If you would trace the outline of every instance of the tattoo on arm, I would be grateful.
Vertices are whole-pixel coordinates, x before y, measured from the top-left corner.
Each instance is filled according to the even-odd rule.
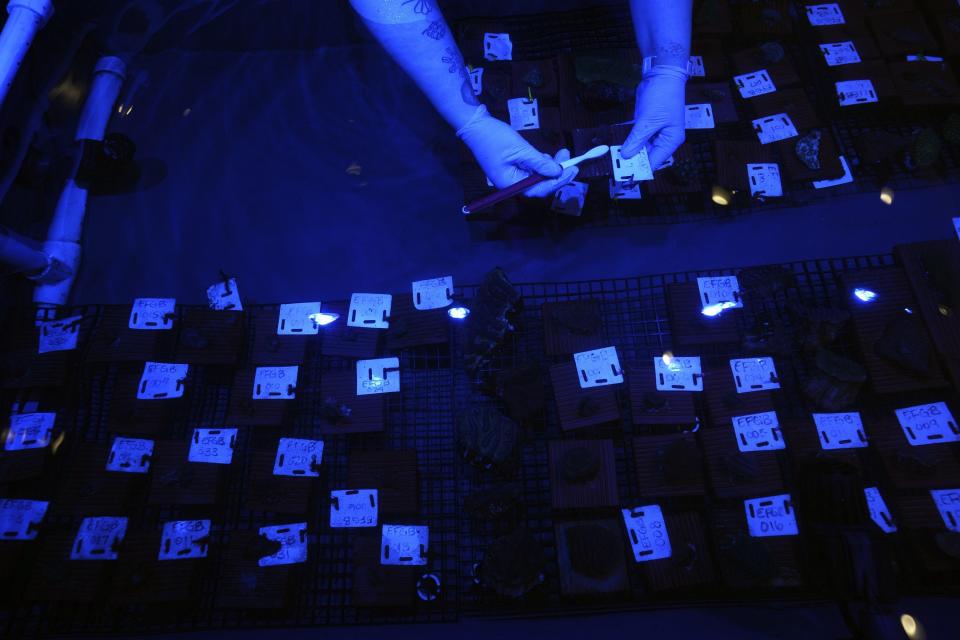
[[[473,88],[468,70],[466,68],[462,55],[456,47],[452,46],[445,49],[445,54],[440,61],[448,65],[448,73],[459,75],[462,81],[461,88],[461,97],[464,103],[470,105],[479,105],[480,103],[473,91]]]
[[[428,26],[422,33],[422,34],[435,40],[440,40],[446,35],[447,31],[445,26],[442,20],[436,20],[431,22]]]
[[[413,5],[413,10],[416,14],[426,15],[432,12],[433,8],[429,0],[403,0],[401,4],[404,6]]]

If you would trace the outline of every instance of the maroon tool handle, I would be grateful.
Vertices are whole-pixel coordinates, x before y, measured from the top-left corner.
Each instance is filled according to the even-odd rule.
[[[487,208],[521,193],[549,178],[538,174],[532,174],[526,178],[506,188],[499,190],[477,199],[461,208],[464,214],[470,214]]]

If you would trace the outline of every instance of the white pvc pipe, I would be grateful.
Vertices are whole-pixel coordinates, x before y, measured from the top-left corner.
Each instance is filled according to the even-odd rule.
[[[0,105],[2,105],[24,58],[36,34],[46,23],[53,13],[53,6],[51,0],[10,0],[7,5],[8,17],[0,34]]]

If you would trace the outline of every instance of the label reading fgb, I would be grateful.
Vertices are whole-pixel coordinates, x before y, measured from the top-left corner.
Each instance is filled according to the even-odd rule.
[[[877,487],[865,487],[864,492],[870,516],[873,521],[885,533],[895,533],[897,529],[890,512]]]
[[[841,81],[835,83],[838,100],[840,106],[847,106],[878,102],[878,97],[872,83],[869,79],[861,80]]]
[[[287,366],[285,367],[260,367],[256,368],[252,398],[256,400],[289,400],[295,398],[298,373],[298,366]]]
[[[781,197],[783,194],[782,184],[779,165],[775,163],[751,163],[746,165],[750,189],[751,197]]]
[[[307,522],[291,524],[261,527],[258,533],[271,541],[280,542],[281,548],[274,554],[260,558],[257,563],[261,567],[304,563],[307,559],[308,544],[307,535]]]
[[[736,276],[720,276],[716,277],[698,277],[697,282],[701,305],[704,308],[718,304],[722,304],[726,308],[742,308],[743,306],[738,280]]]
[[[377,525],[378,513],[378,493],[376,489],[360,489],[358,490],[337,490],[331,491],[330,521],[330,528],[348,528],[373,527]]]
[[[767,144],[798,136],[798,132],[789,115],[784,113],[756,119],[752,121],[753,128],[762,144]]]
[[[452,275],[438,278],[416,281],[412,282],[412,291],[414,307],[418,310],[428,310],[444,308],[451,304],[454,290]]]
[[[839,25],[845,23],[844,17],[842,11],[837,3],[825,3],[827,4],[807,5],[805,9],[809,23],[813,26],[820,26]]]
[[[217,429],[203,428],[198,428],[194,430],[187,461],[198,463],[231,464],[238,431],[238,428],[221,428]]]
[[[631,158],[625,158],[621,153],[621,146],[614,145],[610,146],[611,163],[614,180],[618,182],[627,182],[648,181],[654,179],[653,173],[646,148],[643,148]]]
[[[777,416],[774,411],[732,417],[732,422],[737,442],[738,449],[742,452],[752,452],[757,451],[780,450],[785,448]]]
[[[392,304],[392,294],[362,293],[353,293],[351,299],[348,314],[347,325],[351,327],[381,329],[389,329],[389,320]]]
[[[660,357],[653,357],[657,391],[703,391],[703,379],[701,361],[699,356],[685,357],[667,355]]]
[[[895,410],[898,420],[910,444],[914,446],[918,446],[948,442],[954,442],[960,440],[960,429],[944,401],[930,404],[920,405]]]
[[[282,304],[279,311],[277,335],[316,335],[320,329],[316,319],[321,311],[321,301],[297,303]]]
[[[148,473],[154,447],[154,440],[117,437],[113,441],[106,465],[106,471],[133,473]]]
[[[826,450],[856,448],[862,448],[867,446],[867,440],[859,412],[848,412],[846,413],[826,413],[812,414],[816,426],[822,449]]]
[[[511,127],[516,130],[531,130],[540,128],[538,99],[520,98],[515,98],[507,101],[509,115]]]
[[[128,519],[124,517],[88,517],[83,520],[71,550],[70,560],[115,560],[118,556],[117,548],[125,535]]]
[[[427,560],[429,537],[428,527],[424,526],[384,524],[382,528],[381,551],[381,565],[427,565]]]
[[[4,440],[4,448],[8,451],[43,448],[50,444],[57,413],[47,412],[12,414],[10,420],[10,427]]]
[[[846,41],[834,43],[824,44],[820,45],[820,49],[828,66],[837,66],[862,62],[853,41]]]
[[[755,72],[739,75],[734,77],[734,82],[743,98],[748,99],[760,95],[771,93],[776,91],[776,87],[769,74],[764,68]]]
[[[798,535],[798,528],[790,494],[782,494],[765,498],[749,499],[744,502],[750,537],[756,537],[789,536]]]
[[[322,458],[324,443],[318,440],[291,438],[280,438],[273,471],[273,475],[300,477],[319,477],[320,466]]]
[[[643,562],[671,557],[672,552],[671,543],[660,505],[647,505],[630,509],[622,509],[622,515],[636,562]]]
[[[780,389],[779,378],[772,358],[766,357],[739,359],[730,360],[730,365],[736,387],[738,393],[743,393],[775,389]]]
[[[399,358],[395,357],[382,358],[367,360],[358,360],[356,364],[356,392],[357,396],[400,392],[400,377]]]
[[[77,346],[80,324],[83,316],[73,316],[65,319],[44,322],[40,323],[40,334],[38,352],[40,354],[59,351],[75,350]]]
[[[43,501],[12,499],[0,499],[0,541],[7,540],[31,540],[36,539],[39,532],[39,526],[42,521],[49,506],[49,502]]]
[[[181,398],[184,394],[184,383],[189,370],[189,364],[183,364],[145,362],[144,370],[137,391],[137,398],[145,400],[160,400]]]
[[[623,383],[623,372],[621,368],[615,347],[613,346],[574,354],[574,360],[578,374],[578,380],[581,388],[586,388]]]
[[[129,329],[144,330],[172,330],[175,311],[176,300],[171,298],[139,298],[134,300],[128,325]]]
[[[211,525],[211,520],[190,520],[186,521],[173,521],[164,523],[158,561],[200,558],[207,558],[209,537]]]
[[[960,489],[948,489],[946,490],[931,490],[931,495],[947,529],[953,532],[960,532]]]

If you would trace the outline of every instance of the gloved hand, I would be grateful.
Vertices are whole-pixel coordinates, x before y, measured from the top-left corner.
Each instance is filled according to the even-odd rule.
[[[534,173],[553,178],[540,183],[525,192],[526,197],[540,197],[548,195],[574,178],[578,172],[578,167],[573,167],[563,170],[558,163],[570,157],[568,150],[561,150],[553,158],[548,154],[539,152],[506,123],[491,116],[484,105],[480,105],[466,124],[458,130],[457,134],[469,148],[491,182],[499,189],[510,186]]]
[[[636,91],[635,123],[621,149],[621,154],[628,159],[647,146],[650,165],[655,170],[685,141],[685,95],[686,73],[677,67],[654,67],[645,74]]]

